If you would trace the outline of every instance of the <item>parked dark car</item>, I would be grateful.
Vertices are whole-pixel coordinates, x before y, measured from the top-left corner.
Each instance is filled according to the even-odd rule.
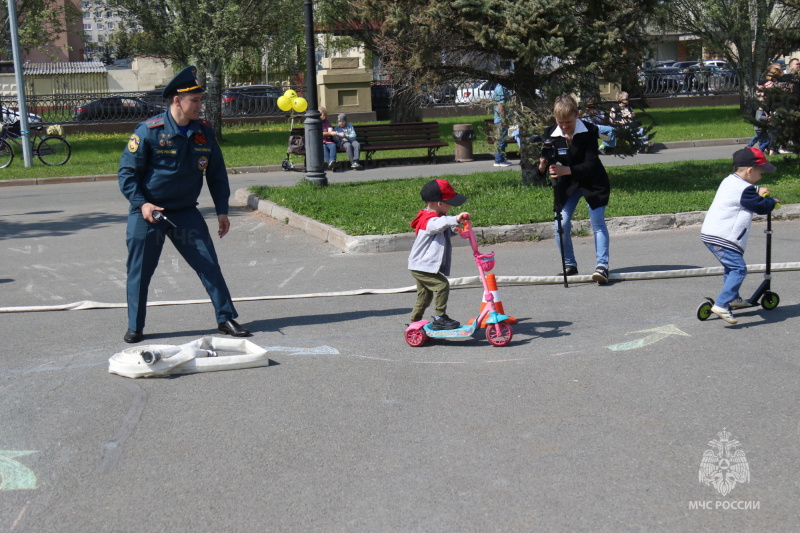
[[[149,103],[139,98],[123,97],[108,97],[98,99],[75,107],[74,121],[81,121],[95,120],[104,121],[128,121],[145,119],[165,111],[166,106]]]
[[[280,112],[277,106],[277,99],[284,93],[281,88],[270,85],[248,85],[233,87],[224,90],[222,94],[222,116],[247,115],[259,115],[272,114]]]

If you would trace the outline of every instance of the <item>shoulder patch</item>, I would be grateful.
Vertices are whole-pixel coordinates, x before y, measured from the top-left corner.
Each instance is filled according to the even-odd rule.
[[[213,124],[205,119],[201,118],[199,120],[198,118],[198,123],[203,126],[206,127],[213,129]]]
[[[134,153],[137,151],[140,144],[140,139],[138,135],[134,134],[129,138],[128,147],[129,152]]]
[[[164,125],[164,119],[163,114],[146,120],[145,124],[147,128],[152,129]]]

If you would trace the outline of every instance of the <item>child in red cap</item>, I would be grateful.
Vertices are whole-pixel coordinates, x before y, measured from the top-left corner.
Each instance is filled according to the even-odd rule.
[[[416,233],[416,238],[409,256],[408,267],[416,281],[417,289],[417,299],[410,318],[412,323],[421,320],[425,310],[431,303],[435,295],[435,303],[433,321],[430,326],[433,330],[448,330],[460,327],[460,323],[449,318],[446,313],[450,285],[446,276],[450,274],[452,247],[450,238],[456,227],[469,218],[469,214],[465,211],[456,216],[446,216],[451,207],[461,205],[468,199],[454,190],[447,180],[435,179],[425,184],[420,192],[422,200],[426,203],[426,208],[419,211],[411,224]]]

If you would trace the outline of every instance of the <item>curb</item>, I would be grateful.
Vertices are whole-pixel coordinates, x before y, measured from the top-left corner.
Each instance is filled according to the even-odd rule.
[[[374,253],[410,251],[415,238],[414,232],[400,234],[355,236],[349,235],[340,229],[299,214],[269,201],[261,199],[247,189],[237,189],[230,205],[248,206],[264,214],[295,228],[300,229],[312,236],[329,243],[344,253]],[[695,211],[682,213],[616,217],[606,219],[609,234],[620,234],[692,227],[701,225],[705,217],[706,211]],[[479,241],[490,244],[505,242],[536,241],[554,238],[555,234],[553,222],[474,228]],[[784,205],[773,214],[773,220],[800,218],[800,204]],[[590,220],[573,221],[573,229],[591,231]],[[453,239],[452,246],[467,246],[468,242],[462,239]],[[754,221],[766,220],[765,216],[755,215]]]

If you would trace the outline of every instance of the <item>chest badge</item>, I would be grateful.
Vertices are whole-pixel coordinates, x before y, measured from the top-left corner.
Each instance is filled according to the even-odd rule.
[[[198,169],[200,170],[204,170],[207,168],[209,161],[207,157],[203,156],[198,159]]]
[[[207,142],[205,135],[201,133],[196,133],[194,136],[194,143],[198,145],[205,145]]]

